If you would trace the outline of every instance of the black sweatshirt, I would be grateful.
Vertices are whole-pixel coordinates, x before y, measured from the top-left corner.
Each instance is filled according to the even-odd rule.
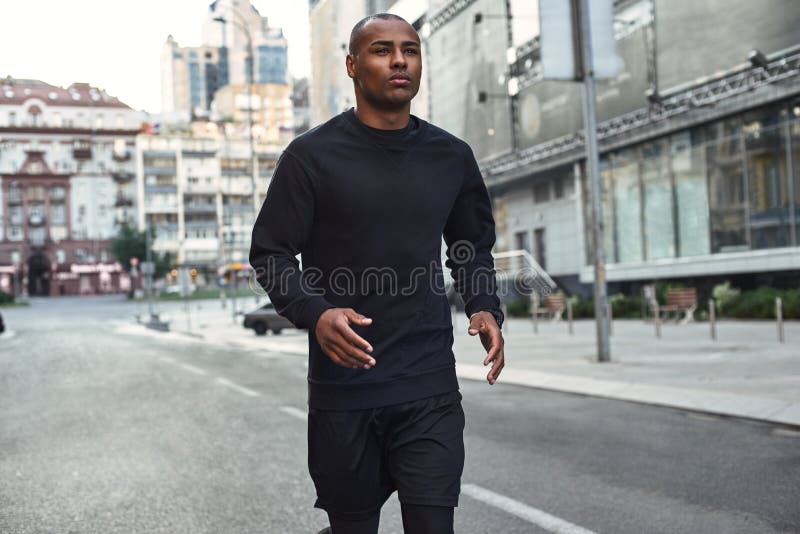
[[[404,130],[377,130],[361,123],[351,109],[294,139],[280,157],[252,234],[250,262],[278,312],[309,333],[309,407],[330,410],[365,409],[415,400],[458,389],[453,351],[453,330],[441,263],[441,236],[448,246],[446,265],[452,270],[455,286],[465,301],[467,316],[481,310],[500,313],[492,253],[495,229],[489,197],[471,149],[465,142],[413,115]],[[314,330],[320,314],[332,307],[349,307],[373,320],[369,326],[351,325],[352,329],[371,344],[376,364],[369,370],[340,367],[327,357],[315,339]],[[295,255],[302,254],[302,272]]]

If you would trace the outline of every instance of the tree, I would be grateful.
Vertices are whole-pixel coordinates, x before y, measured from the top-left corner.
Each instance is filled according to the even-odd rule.
[[[127,224],[123,224],[120,229],[118,235],[111,240],[111,250],[116,259],[120,262],[125,270],[130,272],[131,268],[131,259],[135,257],[140,261],[145,261],[146,255],[146,237],[145,232],[141,232]],[[155,267],[154,278],[159,278],[165,275],[170,270],[172,261],[169,253],[162,254],[152,251],[152,256]],[[155,229],[150,227],[151,245],[155,242]]]

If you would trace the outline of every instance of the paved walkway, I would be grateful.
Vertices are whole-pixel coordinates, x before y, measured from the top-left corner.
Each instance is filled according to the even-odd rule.
[[[593,321],[575,321],[573,335],[568,334],[566,323],[539,322],[539,333],[534,333],[531,320],[510,319],[505,329],[507,363],[499,382],[504,383],[665,406],[694,411],[800,426],[800,322],[786,322],[784,343],[778,343],[775,322],[747,321],[720,321],[717,326],[717,341],[711,341],[707,322],[683,325],[662,324],[661,338],[656,337],[653,325],[637,320],[618,320],[614,322],[611,343],[612,363],[595,363],[595,330]],[[191,306],[192,335],[207,342],[239,346],[243,349],[306,355],[307,343],[305,332],[288,330],[278,336],[258,337],[241,326],[241,318],[233,323],[230,306],[223,310],[218,301],[194,301]],[[466,335],[467,319],[460,313],[456,318],[455,352],[457,356],[459,378],[484,380],[488,369],[481,366],[484,352],[479,340]],[[172,320],[172,335],[186,335],[187,325],[181,302],[162,305],[163,314]],[[252,299],[239,299],[239,309],[250,309],[255,306]]]

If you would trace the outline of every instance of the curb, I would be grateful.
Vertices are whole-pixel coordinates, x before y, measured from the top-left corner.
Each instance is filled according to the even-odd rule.
[[[528,370],[509,370],[505,368],[502,379],[502,383],[548,390],[638,403],[656,406],[675,408],[694,412],[740,418],[800,428],[800,402],[789,402],[776,399],[726,393],[709,392],[693,389],[628,382],[613,381],[554,374]],[[472,364],[457,364],[457,376],[464,379],[484,381],[488,368]]]

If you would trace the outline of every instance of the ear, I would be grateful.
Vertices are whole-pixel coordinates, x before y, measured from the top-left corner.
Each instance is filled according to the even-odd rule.
[[[355,56],[351,54],[347,54],[345,60],[346,58],[346,63],[347,75],[352,79],[354,79],[356,75]]]

